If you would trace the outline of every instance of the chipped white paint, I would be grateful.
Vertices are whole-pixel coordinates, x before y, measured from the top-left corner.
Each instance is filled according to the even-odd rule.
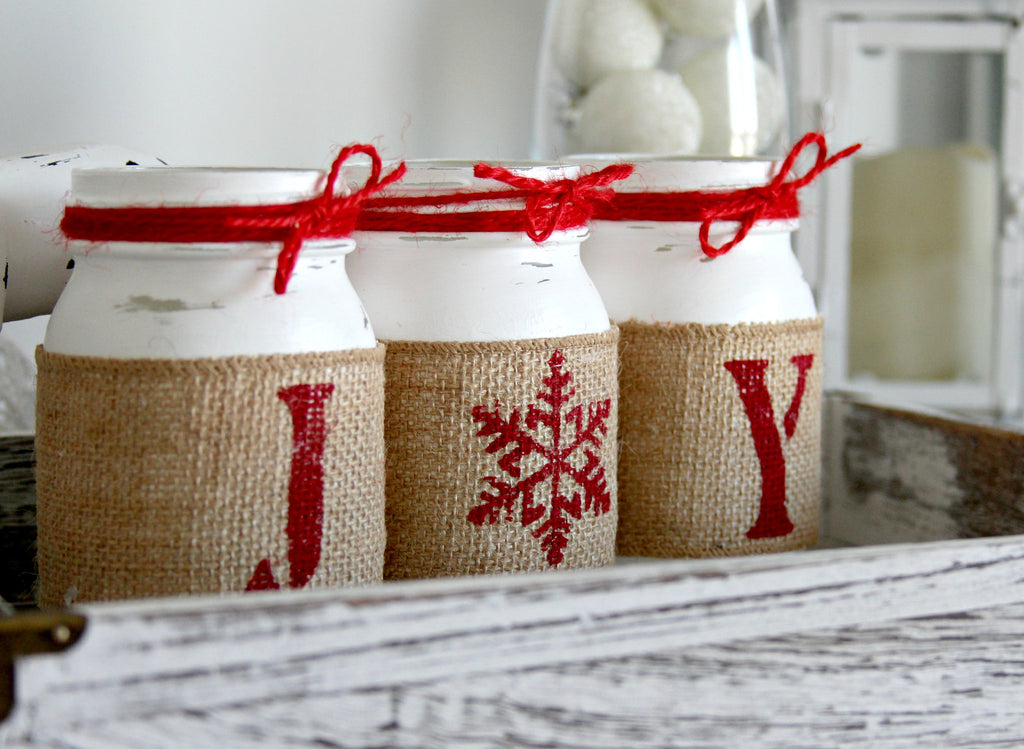
[[[1024,432],[1017,426],[961,418],[953,419],[935,411],[899,409],[832,395],[828,400],[825,478],[826,508],[824,533],[838,543],[860,545],[1024,533]]]
[[[977,475],[958,500],[930,503],[921,470],[901,467],[900,452],[913,453],[915,432],[944,434],[948,450],[940,454],[935,439],[923,448],[937,466],[945,454],[958,468],[954,484],[965,486],[963,452],[990,443],[1000,465],[1024,459],[1024,436],[841,402],[828,419],[844,455],[829,464],[854,466],[830,477],[830,504],[853,505],[864,492],[882,498],[887,484],[897,489],[887,516],[917,534],[916,543],[816,550],[728,559],[640,562],[602,570],[396,583],[360,589],[100,604],[83,607],[89,622],[84,638],[66,654],[27,657],[17,664],[17,709],[0,728],[3,747],[343,746],[348,747],[573,747],[645,746],[786,748],[855,746],[877,748],[1024,746],[1020,698],[1024,685],[1024,535],[954,540],[928,539],[941,524],[913,520],[948,510],[957,535],[985,533],[980,517],[995,523],[1022,511],[1014,477]],[[849,507],[841,517],[867,544],[879,517],[859,517]],[[888,480],[892,475],[925,493],[918,499]],[[975,502],[973,515],[963,515],[964,502]],[[900,428],[875,428],[895,420]],[[913,440],[901,450],[893,440]]]
[[[118,747],[144,736],[158,746],[294,734],[298,746],[328,739],[340,745],[388,745],[390,735],[405,733],[408,745],[430,745],[433,732],[464,743],[508,730],[522,742],[572,746],[581,725],[560,720],[561,713],[592,716],[591,745],[620,740],[634,725],[636,745],[655,745],[662,731],[680,731],[679,745],[730,746],[729,741],[686,731],[693,689],[717,688],[702,699],[703,719],[713,725],[724,714],[748,720],[746,730],[782,737],[807,736],[807,727],[788,728],[793,710],[812,720],[796,687],[777,691],[783,678],[805,671],[805,679],[823,666],[848,672],[850,695],[864,700],[858,668],[876,682],[891,655],[872,655],[872,639],[814,664],[814,648],[791,644],[783,654],[773,638],[798,636],[842,642],[844,630],[1014,603],[1024,592],[1024,538],[810,552],[742,559],[652,563],[597,571],[385,585],[363,590],[97,605],[81,609],[90,619],[84,639],[68,654],[28,658],[18,664],[18,708],[0,730],[9,746],[93,746],[101,737]],[[713,664],[687,669],[710,653],[725,654],[759,701],[743,705],[726,677],[702,684]],[[974,622],[949,619],[947,638]],[[925,722],[940,724],[950,717],[940,709]],[[660,678],[639,678],[638,669],[661,672]],[[876,734],[862,726],[854,735],[864,740]],[[776,670],[798,654],[802,664]],[[544,699],[557,706],[553,713],[543,713]],[[885,705],[880,701],[870,708],[881,718]],[[969,678],[956,688],[972,689]]]

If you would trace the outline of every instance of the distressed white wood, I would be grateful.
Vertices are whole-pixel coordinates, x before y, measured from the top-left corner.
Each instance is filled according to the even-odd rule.
[[[934,412],[908,411],[840,398],[829,398],[825,473],[828,502],[825,515],[825,534],[837,543],[854,545],[925,541],[938,538],[966,538],[1009,535],[1024,532],[1024,435],[1019,426],[1014,428],[965,419],[952,420]]]
[[[0,730],[9,739],[55,742],[68,731],[251,704],[255,720],[259,705],[290,694],[302,721],[304,699],[481,674],[515,673],[523,669],[665,652],[691,647],[983,608],[1024,599],[1024,537],[824,551],[734,559],[639,564],[600,571],[387,585],[358,591],[290,594],[94,605],[81,608],[90,621],[84,639],[66,655],[31,657],[18,664],[17,710]]]
[[[507,747],[531,745],[598,748],[632,746],[799,748],[847,746],[909,748],[925,745],[954,747],[1019,746],[1022,717],[1016,701],[1024,682],[1024,608],[1017,606],[962,617],[915,620],[903,624],[852,628],[726,645],[712,645],[635,657],[518,672],[503,678],[483,676],[312,698],[288,695],[262,705],[200,710],[178,718],[160,716],[110,725],[80,727],[62,737],[62,745],[78,747],[173,746],[180,735],[230,747],[294,746],[399,747]],[[981,635],[960,645],[966,624]]]
[[[66,653],[23,658],[17,664],[17,706],[0,730],[0,747],[344,746],[349,747],[621,747],[1024,746],[1024,513],[1024,437],[1019,432],[833,398],[828,413],[829,532],[865,546],[726,559],[635,562],[603,570],[387,584],[360,589],[98,604],[81,607],[89,622],[83,640]],[[1018,535],[933,540],[1009,530]]]
[[[223,679],[236,701],[172,710],[168,701],[151,707],[147,713],[116,721],[93,720],[55,726],[41,719],[30,735],[8,736],[6,746],[87,747],[217,745],[232,746],[512,746],[535,745],[575,747],[640,746],[800,747],[841,746],[914,747],[926,738],[934,746],[1016,745],[1024,733],[1018,697],[1024,687],[1024,607],[1016,606],[957,616],[812,632],[794,636],[663,650],[629,658],[579,662],[506,673],[467,676],[359,690],[334,688],[315,695],[281,673],[274,700],[248,699]]]

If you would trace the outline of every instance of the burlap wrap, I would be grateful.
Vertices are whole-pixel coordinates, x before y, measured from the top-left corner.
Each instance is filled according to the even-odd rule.
[[[735,555],[802,548],[817,542],[820,469],[820,431],[822,372],[822,319],[815,318],[780,323],[727,325],[624,323],[620,325],[620,445],[619,468],[620,518],[618,553],[625,556],[681,557]],[[784,501],[784,507],[770,503],[761,517],[762,494]],[[764,529],[766,519],[770,537],[748,537],[755,525]],[[802,398],[795,404],[802,365],[806,368]],[[776,536],[786,523],[780,513],[792,522],[792,531]],[[763,388],[755,383],[757,368],[763,368]],[[764,365],[726,364],[762,360]],[[796,430],[788,437],[786,421]],[[771,401],[760,398],[766,388]]]
[[[613,563],[616,528],[617,329],[605,333],[552,339],[474,343],[388,341],[386,362],[387,542],[385,577],[389,579],[590,567]],[[543,545],[547,533],[541,527],[552,518],[552,473],[558,474],[561,491],[567,498],[587,493],[551,458],[554,436],[549,426],[530,422],[529,411],[556,413],[561,427],[559,446],[565,462],[580,470],[587,462],[586,451],[591,451],[602,466],[609,505],[599,515],[591,508],[570,519],[563,559],[555,566]],[[543,515],[524,518],[522,498],[492,522],[471,523],[470,513],[484,502],[482,493],[497,493],[496,481],[512,485],[538,478],[531,503],[543,507]],[[515,466],[500,461],[516,448],[513,443],[487,451],[498,436],[485,434],[484,411],[490,413],[491,424],[528,434],[549,450],[549,456],[528,450]],[[538,393],[551,393],[552,371],[572,377],[562,390],[567,398],[544,400]],[[594,439],[572,449],[575,440],[589,432]],[[581,404],[582,419],[575,422],[571,410]],[[561,352],[565,362],[559,366],[556,352]],[[594,478],[599,471],[596,467],[587,474]]]
[[[42,605],[58,605],[71,589],[79,601],[245,590],[261,566],[281,588],[371,583],[382,578],[384,537],[383,345],[375,349],[320,353],[183,360],[109,359],[52,354],[38,348],[37,462],[40,598]],[[309,497],[311,470],[322,478],[322,517],[307,505],[296,518],[297,497]],[[313,393],[309,385],[333,384],[306,412],[286,400],[286,393]],[[310,432],[302,432],[292,416],[296,408]],[[314,538],[308,530],[322,520],[322,536]]]

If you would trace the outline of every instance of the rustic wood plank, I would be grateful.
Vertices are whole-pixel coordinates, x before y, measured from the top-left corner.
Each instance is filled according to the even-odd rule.
[[[515,673],[501,680],[479,677],[390,691],[394,704],[382,731],[361,736],[347,730],[345,717],[315,719],[324,740],[355,735],[359,746],[372,746],[375,740],[398,746],[512,746],[535,745],[574,747],[645,746],[795,747],[848,746],[918,746],[930,734],[935,745],[976,747],[995,741],[1007,746],[1024,738],[1019,709],[1011,697],[1024,679],[1021,607],[960,617],[913,621],[897,626],[866,627],[660,653],[653,655]],[[242,723],[244,710],[213,711],[205,717],[221,726]],[[292,705],[274,703],[271,724],[286,721]],[[988,635],[958,644],[967,630]]]
[[[1024,675],[1024,539],[1024,522],[1024,441],[1012,431],[831,397],[827,533],[846,543],[872,544],[954,537],[964,540],[868,546],[732,559],[646,562],[584,572],[415,582],[358,589],[98,604],[80,607],[90,620],[85,636],[68,654],[25,658],[18,665],[16,711],[0,728],[0,744],[6,747],[231,746],[695,746],[764,747],[857,746],[1024,746],[1019,697]]]
[[[644,655],[358,691],[342,690],[313,695],[283,687],[274,699],[176,711],[159,711],[147,717],[55,728],[42,722],[31,735],[7,740],[6,747],[92,748],[209,746],[254,747],[521,747],[526,746],[602,748],[614,746],[797,749],[804,747],[870,747],[874,749],[909,749],[919,747],[1024,746],[1024,721],[1018,699],[1024,688],[1024,606],[1017,605],[959,615],[819,631],[791,636],[669,650]]]
[[[0,571],[0,598],[15,604],[28,605],[33,604],[36,576],[35,558],[36,526],[35,512],[36,500],[34,476],[34,436],[30,434],[17,435],[0,435]]]
[[[948,415],[889,407],[835,394],[828,399],[825,475],[825,535],[834,541],[854,545],[927,541],[939,538],[972,538],[1024,533],[1024,433],[1017,429]]]
[[[82,606],[90,622],[81,641],[69,652],[56,656],[35,656],[18,663],[17,709],[0,731],[9,741],[54,732],[272,701],[286,694],[297,700],[447,679],[640,655],[824,629],[973,610],[1024,601],[1024,536],[927,544],[819,551],[731,559],[652,563],[582,572],[405,583],[344,591],[300,592]]]

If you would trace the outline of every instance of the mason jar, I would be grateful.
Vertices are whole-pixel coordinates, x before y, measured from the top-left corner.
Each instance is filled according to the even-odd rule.
[[[596,219],[583,249],[583,263],[601,293],[612,320],[620,327],[619,553],[626,556],[680,557],[733,555],[801,548],[817,542],[818,524],[823,321],[791,247],[791,235],[799,221],[789,206],[778,217],[754,221],[744,237],[737,221],[707,222],[706,246],[701,244],[701,220],[674,220],[673,201],[682,194],[699,214],[702,202],[769,185],[779,165],[769,160],[636,159],[633,175],[617,189],[642,211],[633,215],[659,215],[659,220],[641,220],[624,215],[617,220]],[[610,159],[583,156],[578,163],[599,166]]]
[[[383,352],[346,274],[344,259],[355,243],[345,237],[304,242],[286,294],[273,291],[280,243],[249,241],[220,242],[147,240],[145,224],[132,241],[72,241],[69,246],[73,272],[52,313],[38,357],[37,436],[40,593],[41,603],[364,583],[381,580],[383,556]],[[75,171],[69,205],[97,209],[275,206],[308,200],[324,188],[321,172],[295,170],[136,168]]]
[[[608,564],[614,560],[616,505],[617,333],[580,261],[580,244],[587,232],[585,225],[559,228],[538,244],[513,220],[528,211],[524,199],[502,197],[500,184],[473,176],[472,164],[456,162],[409,162],[406,178],[387,193],[399,205],[375,211],[371,200],[362,228],[354,234],[358,247],[347,259],[349,273],[380,338],[386,342],[387,529],[386,578],[403,578],[575,568]],[[516,175],[547,182],[576,177],[577,169],[551,165],[505,165]],[[446,202],[449,197],[482,192],[486,196],[463,204]]]

